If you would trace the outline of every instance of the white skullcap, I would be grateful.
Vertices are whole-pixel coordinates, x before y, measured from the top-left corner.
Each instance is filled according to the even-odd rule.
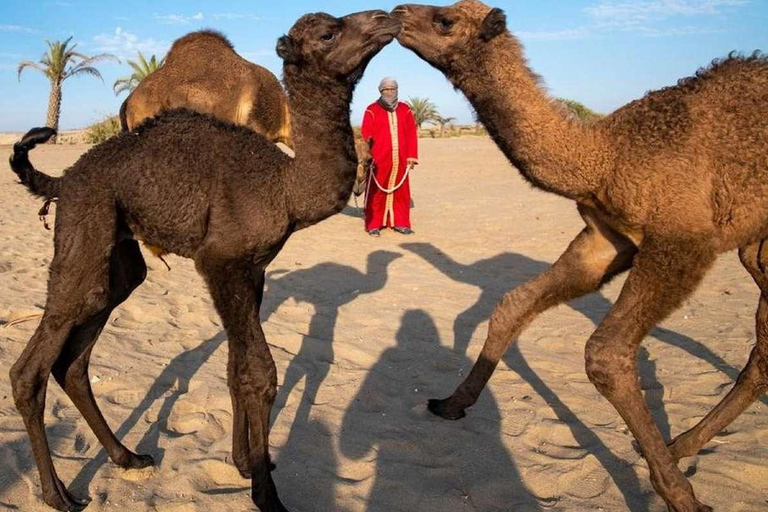
[[[378,89],[380,92],[384,89],[388,88],[392,88],[396,89],[398,88],[398,84],[396,80],[393,78],[387,77],[383,79],[382,79],[378,87]]]

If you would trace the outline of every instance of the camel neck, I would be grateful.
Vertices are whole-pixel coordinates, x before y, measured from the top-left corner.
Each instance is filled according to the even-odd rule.
[[[287,193],[292,215],[298,229],[312,225],[342,210],[347,203],[355,181],[357,165],[349,111],[353,86],[346,83],[321,81],[314,77],[286,71],[285,80],[290,105],[295,156],[287,176]]]
[[[448,78],[463,91],[475,109],[480,120],[503,152],[525,177],[537,187],[576,200],[595,192],[599,187],[606,165],[607,154],[601,151],[600,133],[587,126],[567,119],[562,108],[547,97],[539,84],[536,76],[527,66],[520,46],[510,34],[504,34],[489,43],[483,54],[471,59],[473,70]]]

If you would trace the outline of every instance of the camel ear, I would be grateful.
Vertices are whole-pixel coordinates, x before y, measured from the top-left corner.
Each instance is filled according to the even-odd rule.
[[[488,41],[503,33],[506,29],[506,16],[502,9],[497,8],[493,8],[487,15],[482,24],[480,31],[480,36],[484,41]]]
[[[286,64],[296,64],[300,61],[300,57],[293,39],[289,36],[284,35],[278,39],[276,49],[277,54]]]

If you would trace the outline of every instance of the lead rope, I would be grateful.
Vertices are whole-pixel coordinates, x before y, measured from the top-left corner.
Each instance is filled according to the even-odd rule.
[[[391,189],[387,189],[381,186],[373,173],[371,174],[372,178],[378,189],[386,194],[390,194],[398,190],[402,186],[409,175],[410,171],[413,167],[410,165],[406,167],[404,175],[398,184]]]

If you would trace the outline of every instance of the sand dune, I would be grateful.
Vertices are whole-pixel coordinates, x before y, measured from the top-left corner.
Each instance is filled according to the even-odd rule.
[[[632,437],[615,411],[591,386],[583,370],[583,343],[617,297],[623,278],[611,283],[602,292],[549,311],[537,319],[505,357],[480,401],[461,422],[446,422],[427,413],[426,398],[447,396],[468,372],[482,345],[491,309],[504,292],[547,268],[582,227],[572,203],[534,190],[524,183],[487,138],[422,140],[422,166],[413,174],[415,236],[405,237],[387,231],[381,239],[368,238],[354,208],[293,237],[269,270],[263,315],[266,335],[277,363],[280,387],[273,418],[271,449],[278,467],[274,476],[283,501],[292,512],[477,511],[666,511],[649,484],[647,465],[632,447]],[[93,354],[91,370],[94,391],[106,419],[128,446],[155,456],[159,467],[127,472],[112,465],[78,412],[54,382],[49,387],[46,420],[57,472],[75,494],[93,498],[89,510],[220,511],[250,510],[249,485],[231,465],[231,406],[226,384],[227,340],[203,284],[190,261],[170,256],[171,271],[147,253],[149,278],[111,318]],[[665,437],[673,436],[694,424],[727,392],[754,343],[753,324],[758,292],[733,253],[723,256],[696,294],[646,340],[640,361],[646,397]],[[701,500],[722,512],[767,510],[768,419],[764,397],[697,456],[682,462]],[[0,177],[0,323],[40,313],[45,300],[47,266],[52,255],[52,235],[36,217],[41,202],[30,197],[4,164]],[[35,319],[0,328],[0,509],[43,511],[37,475],[24,428],[11,397],[7,372],[36,327]],[[31,157],[45,171],[59,173],[87,148],[76,146],[40,146]],[[11,147],[2,146],[0,156],[6,162]]]

